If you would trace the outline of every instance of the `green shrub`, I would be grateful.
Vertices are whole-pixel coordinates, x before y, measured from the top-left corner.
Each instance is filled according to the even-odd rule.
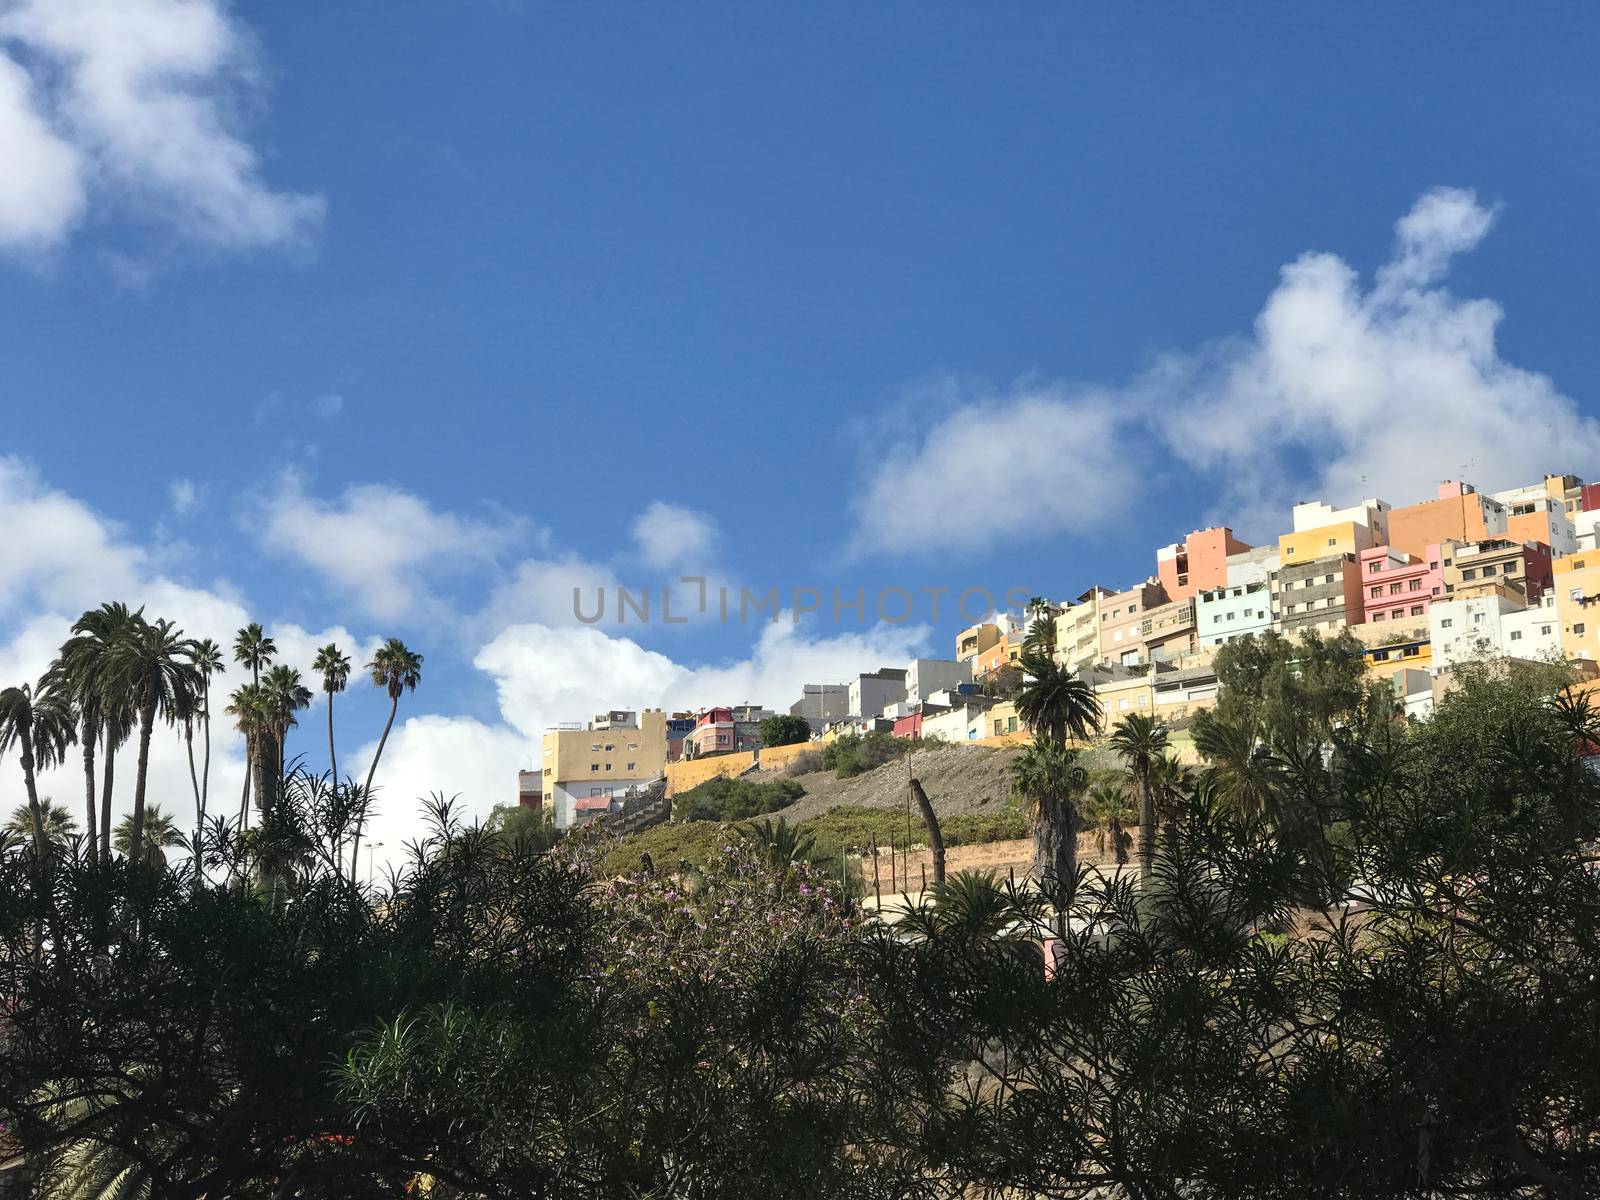
[[[824,768],[833,770],[838,778],[847,778],[864,773],[907,752],[914,744],[908,739],[899,738],[889,733],[875,731],[865,735],[851,734],[840,737],[822,749],[822,763]]]
[[[674,821],[739,821],[771,813],[788,806],[805,794],[803,786],[791,779],[784,778],[769,782],[757,782],[740,778],[717,777],[673,797],[672,813]]]

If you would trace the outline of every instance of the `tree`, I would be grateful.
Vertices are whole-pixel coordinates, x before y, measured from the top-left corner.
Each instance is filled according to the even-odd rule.
[[[1138,846],[1141,888],[1149,888],[1154,856],[1156,818],[1152,777],[1156,762],[1162,757],[1168,744],[1169,736],[1166,726],[1150,714],[1131,713],[1115,726],[1108,740],[1108,745],[1122,760],[1139,787],[1141,798]]]
[[[395,718],[399,699],[405,690],[414,690],[419,685],[423,656],[407,648],[398,638],[390,638],[378,650],[367,668],[373,684],[386,689],[391,705],[384,729],[370,765],[362,791],[370,799],[373,780]],[[360,838],[364,822],[364,807],[352,837],[351,880],[357,879]]]
[[[149,623],[141,618],[112,648],[108,664],[108,688],[122,695],[139,720],[139,752],[137,761],[130,858],[140,862],[151,736],[157,719],[170,724],[193,712],[201,687],[199,674],[194,665],[195,642],[183,637],[181,630],[163,618]]]
[[[84,613],[72,626],[72,634],[57,657],[57,672],[79,711],[86,794],[86,828],[92,857],[109,858],[111,850],[111,816],[113,801],[115,754],[131,734],[135,717],[125,694],[110,685],[109,666],[112,650],[143,618],[121,602],[111,602]],[[95,751],[97,739],[103,756],[103,784],[100,796],[98,818],[95,809]]]
[[[173,817],[163,811],[159,805],[151,804],[146,810],[142,839],[144,861],[159,865],[165,864],[164,849],[186,846],[186,842]],[[113,832],[113,845],[120,852],[133,859],[134,825],[132,814],[118,822]]]
[[[77,834],[77,823],[66,806],[54,803],[48,796],[40,801],[39,811],[44,833],[44,843],[52,855],[59,855]],[[15,809],[5,826],[6,831],[20,838],[36,839],[35,812],[29,805],[25,804]]]
[[[277,651],[275,641],[266,635],[262,626],[257,623],[250,623],[237,632],[233,647],[234,660],[250,670],[253,683],[259,683],[262,670],[271,663]]]
[[[1289,637],[1273,632],[1248,636],[1222,645],[1214,662],[1220,690],[1214,715],[1236,727],[1254,727],[1269,745],[1279,747],[1308,740],[1327,741],[1335,727],[1353,722],[1362,716],[1370,693],[1360,643],[1347,629],[1330,638],[1313,629]]]
[[[1244,819],[1257,819],[1268,817],[1281,791],[1283,763],[1264,742],[1254,724],[1203,713],[1194,726],[1194,748],[1209,761],[1215,795]]]
[[[264,676],[261,685],[268,708],[273,742],[274,760],[269,785],[274,800],[281,791],[281,782],[285,772],[287,730],[297,724],[295,714],[309,706],[313,695],[302,681],[299,671],[286,665],[280,664],[272,667]]]
[[[758,727],[761,747],[768,748],[810,741],[811,735],[810,724],[803,718],[789,714],[781,714],[761,720]]]
[[[76,716],[66,695],[55,680],[48,675],[36,685],[13,686],[0,691],[0,756],[15,747],[23,776],[28,810],[31,815],[35,848],[42,862],[46,858],[49,847],[45,822],[46,815],[37,792],[36,775],[37,769],[48,769],[63,760],[66,747],[74,741]]]
[[[1063,746],[1069,737],[1086,740],[1095,732],[1101,719],[1101,706],[1090,685],[1065,667],[1043,654],[1024,654],[1021,664],[1024,677],[1021,694],[1016,703],[1019,716],[1036,732]]]
[[[934,879],[935,883],[942,883],[945,878],[946,862],[945,847],[938,818],[926,793],[919,780],[914,777],[909,780],[911,792],[928,832],[931,851]]]
[[[1110,852],[1116,865],[1120,867],[1128,862],[1132,838],[1126,831],[1127,824],[1138,824],[1138,810],[1131,804],[1124,788],[1118,784],[1102,783],[1090,789],[1083,806],[1083,815],[1086,823],[1095,828],[1098,848],[1103,853]]]
[[[1034,820],[1034,869],[1043,892],[1051,901],[1057,913],[1057,935],[1065,937],[1067,908],[1077,881],[1076,846],[1076,800],[1087,785],[1087,773],[1078,761],[1077,752],[1042,734],[1036,734],[1033,740],[1007,769],[1015,789],[1028,803]]]
[[[221,647],[214,641],[208,638],[196,641],[193,652],[193,663],[200,683],[199,715],[203,723],[203,762],[196,789],[196,819],[193,862],[197,882],[203,870],[202,857],[199,851],[205,825],[208,806],[210,760],[211,756],[211,684],[213,677],[225,671]],[[195,774],[192,744],[192,720],[185,723],[185,737],[192,780]]]
[[[1037,655],[1046,658],[1051,657],[1054,651],[1057,637],[1057,619],[1045,608],[1032,610],[1037,613],[1024,638],[1022,652],[1023,656]]]
[[[334,734],[333,696],[345,690],[351,671],[351,661],[333,642],[319,648],[311,669],[321,678],[323,691],[327,699],[327,727],[331,774],[336,784],[338,779]]]
[[[242,834],[249,826],[248,804],[253,789],[259,802],[268,795],[267,774],[268,747],[274,735],[273,716],[270,698],[261,683],[246,683],[232,693],[226,713],[233,718],[236,731],[246,740],[246,763],[238,827]]]
[[[509,845],[545,850],[556,844],[561,836],[550,817],[541,807],[517,804],[497,804],[491,811],[486,827]]]

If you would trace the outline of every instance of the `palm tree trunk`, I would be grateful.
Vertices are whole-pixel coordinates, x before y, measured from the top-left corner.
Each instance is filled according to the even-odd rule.
[[[934,879],[935,884],[944,883],[946,871],[945,848],[938,819],[919,780],[912,778],[910,784],[913,796],[928,830],[932,855]]]
[[[391,694],[391,710],[364,784],[362,795],[363,806],[358,816],[355,831],[352,840],[351,878],[353,887],[358,878],[359,856],[359,845],[367,806],[370,802],[370,788],[380,759],[395,718],[398,702],[398,693]]]
[[[150,746],[155,717],[155,708],[151,704],[141,713],[139,753],[137,762],[134,803],[130,841],[130,861],[137,863],[143,863],[143,837],[146,801],[146,788]]]
[[[331,777],[335,787],[337,787],[338,776],[335,749],[333,711],[334,692],[327,693],[327,719]]]
[[[111,855],[111,822],[115,758],[116,748],[108,725],[102,745],[104,756],[103,781],[101,801],[101,820],[100,827],[102,860],[109,862]]]
[[[239,825],[241,835],[247,830],[248,826],[249,803],[254,762],[254,754],[253,737],[246,735],[246,766],[241,794]]]
[[[97,731],[91,718],[85,717],[82,726],[81,738],[86,790],[86,841],[90,863],[97,861],[99,850],[95,764],[95,740]]]
[[[1148,891],[1152,874],[1155,843],[1155,819],[1153,798],[1148,767],[1140,772],[1141,794],[1140,828],[1138,849],[1140,880],[1141,891]]]
[[[184,730],[185,745],[196,808],[196,823],[194,839],[191,845],[191,856],[194,862],[197,883],[200,872],[200,846],[203,823],[203,812],[199,780],[196,768],[193,750],[192,721],[186,719]]]
[[[32,822],[36,850],[41,866],[46,862],[49,851],[44,822],[44,815],[38,799],[35,775],[35,763],[30,732],[24,727],[20,737],[20,764],[23,771],[27,801]]]

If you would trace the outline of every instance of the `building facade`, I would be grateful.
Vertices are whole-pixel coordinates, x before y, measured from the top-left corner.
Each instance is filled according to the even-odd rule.
[[[1100,662],[1133,664],[1144,661],[1146,656],[1141,627],[1147,612],[1168,602],[1159,581],[1152,578],[1131,589],[1100,598],[1099,658]]]
[[[903,669],[881,668],[876,671],[859,675],[848,683],[849,718],[874,718],[879,716],[887,707],[906,698],[905,673]]]
[[[849,715],[850,696],[848,684],[803,684],[801,698],[789,708],[790,715],[801,717],[808,721],[814,734],[819,732],[829,724]]]
[[[1461,544],[1446,543],[1440,547],[1445,594],[1452,598],[1466,598],[1480,595],[1503,594],[1516,601],[1532,605],[1539,602],[1552,583],[1552,558],[1547,547],[1503,538],[1492,538]]]
[[[541,747],[541,799],[558,828],[567,829],[583,817],[603,814],[619,803],[625,792],[646,787],[663,774],[667,760],[666,714],[660,709],[610,710],[585,725],[573,723],[554,726],[544,731]]]
[[[956,688],[961,685],[971,683],[973,678],[972,660],[912,659],[904,672],[904,700],[913,706],[922,705],[932,693]]]
[[[1440,546],[1427,546],[1424,556],[1412,556],[1390,546],[1374,547],[1361,553],[1358,560],[1363,602],[1364,621],[1369,623],[1421,619],[1424,626],[1428,605],[1446,595]]]
[[[1219,646],[1246,636],[1264,633],[1272,628],[1273,622],[1271,585],[1264,577],[1259,581],[1227,586],[1199,593],[1195,599],[1196,640],[1200,649]]]
[[[1553,589],[1556,596],[1562,651],[1569,658],[1600,662],[1600,553],[1587,552],[1564,557],[1553,562]]]
[[[1354,553],[1347,553],[1304,562],[1284,562],[1278,572],[1274,597],[1277,626],[1286,634],[1314,629],[1330,632],[1363,622],[1364,616],[1359,567]]]
[[[1507,516],[1505,506],[1490,496],[1479,493],[1469,484],[1451,480],[1440,485],[1435,499],[1392,510],[1389,516],[1389,545],[1413,557],[1423,557],[1429,545],[1441,545],[1447,541],[1478,542],[1494,537],[1504,537],[1507,532]]]
[[[1231,528],[1214,527],[1191,532],[1182,543],[1175,543],[1157,550],[1157,577],[1168,599],[1174,601],[1192,599],[1199,591],[1225,585],[1228,556],[1249,551],[1251,546],[1234,537]]]

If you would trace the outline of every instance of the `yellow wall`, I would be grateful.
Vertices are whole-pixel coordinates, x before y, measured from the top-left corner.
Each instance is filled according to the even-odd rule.
[[[548,795],[556,782],[605,783],[619,784],[625,781],[657,778],[667,759],[666,716],[660,709],[638,712],[639,728],[623,728],[568,730],[546,730],[541,741],[541,779],[543,792]]]
[[[666,796],[671,796],[699,785],[719,776],[734,778],[753,768],[755,764],[755,751],[745,751],[666,764]]]
[[[1349,521],[1279,536],[1278,545],[1282,565],[1307,562],[1338,554],[1357,554],[1373,545],[1371,529],[1357,522]]]
[[[1585,598],[1600,598],[1600,552],[1589,551],[1556,559],[1552,562],[1553,580],[1561,626],[1562,651],[1569,658],[1600,660],[1600,604],[1583,602]]]

